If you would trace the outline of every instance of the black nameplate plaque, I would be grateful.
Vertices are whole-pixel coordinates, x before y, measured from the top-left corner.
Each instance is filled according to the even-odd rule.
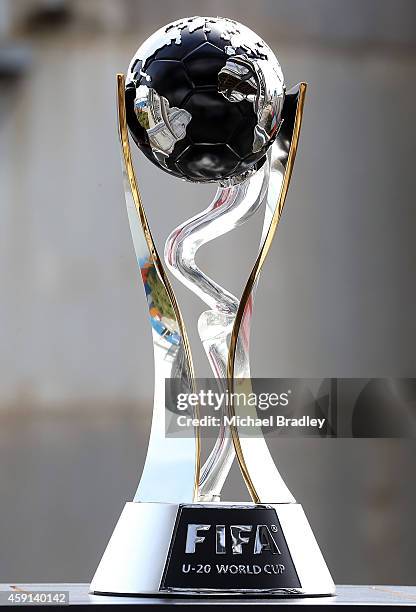
[[[180,589],[191,590],[242,591],[293,589],[301,587],[285,538],[274,508],[263,506],[248,507],[234,506],[180,506],[161,585],[161,590]]]

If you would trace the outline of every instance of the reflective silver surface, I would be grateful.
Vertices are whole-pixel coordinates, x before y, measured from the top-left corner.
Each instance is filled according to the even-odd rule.
[[[199,531],[206,531],[211,528],[211,524],[189,524],[188,526],[186,542],[185,549],[185,553],[193,554],[196,550],[196,544],[204,541],[204,537],[198,534]]]
[[[220,71],[218,77],[218,89],[230,102],[236,102],[246,99],[252,103],[257,117],[257,124],[254,130],[253,144],[252,151],[256,152],[260,151],[268,141],[276,135],[279,129],[281,122],[280,118],[284,99],[284,86],[283,75],[278,63],[267,59],[253,59],[243,55],[234,55]]]
[[[170,108],[168,100],[164,97],[159,95],[156,90],[145,85],[140,85],[136,90],[136,97],[134,107],[135,112],[139,122],[147,131],[151,147],[155,156],[162,162],[164,156],[172,153],[175,144],[185,136],[186,128],[191,119],[191,115],[187,110],[174,107]]]

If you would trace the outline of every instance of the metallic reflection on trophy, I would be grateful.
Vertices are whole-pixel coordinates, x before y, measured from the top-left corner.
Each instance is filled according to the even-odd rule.
[[[153,339],[155,366],[155,389],[152,425],[145,465],[134,501],[126,504],[92,582],[91,590],[96,593],[133,594],[215,594],[326,595],[334,593],[333,583],[303,511],[280,476],[260,429],[257,436],[244,437],[237,426],[220,426],[217,438],[205,463],[201,465],[201,443],[198,428],[193,437],[171,438],[165,436],[165,379],[170,379],[185,392],[192,390],[195,377],[191,349],[179,307],[161,259],[152,238],[132,164],[129,135],[149,160],[165,172],[188,181],[218,183],[217,191],[210,206],[172,231],[165,244],[164,258],[167,269],[209,307],[199,316],[198,333],[215,377],[228,391],[245,390],[250,377],[249,348],[250,325],[255,288],[283,209],[298,144],[306,87],[303,83],[286,92],[282,71],[274,53],[261,38],[244,26],[230,19],[194,17],[180,20],[158,30],[138,50],[130,64],[127,76],[117,76],[118,114],[126,203],[136,256],[146,294]],[[239,226],[264,208],[264,223],[258,252],[241,297],[237,298],[202,271],[194,262],[199,247]],[[235,456],[252,501],[243,504],[221,501],[221,492]],[[223,409],[234,415],[233,403]]]

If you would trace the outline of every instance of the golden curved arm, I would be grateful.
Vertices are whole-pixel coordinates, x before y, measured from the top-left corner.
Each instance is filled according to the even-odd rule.
[[[263,234],[263,239],[255,262],[243,292],[235,319],[230,341],[227,369],[228,386],[230,394],[234,392],[237,348],[242,340],[242,329],[250,327],[246,324],[251,316],[253,296],[262,267],[267,256],[284,208],[297,150],[299,140],[307,83],[302,83],[287,93],[283,113],[283,125],[271,152],[271,181],[273,181],[273,167],[275,167],[277,176],[280,168],[283,173],[281,185],[269,226]],[[241,472],[253,502],[270,502],[295,501],[287,498],[287,488],[282,486],[282,481],[271,456],[264,438],[240,437],[238,426],[231,424],[230,427],[235,450]],[[235,409],[231,401],[229,407],[230,417],[235,416]],[[273,499],[283,495],[285,499]]]
[[[155,394],[151,432],[145,465],[138,489],[134,501],[149,501],[188,502],[197,501],[200,472],[200,441],[199,428],[195,428],[195,439],[167,438],[165,434],[165,414],[164,379],[173,376],[178,377],[178,371],[193,388],[195,377],[190,345],[182,315],[171,285],[156,248],[142,202],[132,160],[126,116],[125,97],[125,75],[117,74],[117,83],[118,123],[127,209],[134,246],[144,285],[145,284],[153,335],[155,363]],[[161,328],[160,317],[154,314],[158,309],[158,303],[163,305],[165,312],[163,318],[165,328]]]

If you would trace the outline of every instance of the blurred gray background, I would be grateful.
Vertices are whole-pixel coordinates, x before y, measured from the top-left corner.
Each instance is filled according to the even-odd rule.
[[[143,293],[137,271],[124,207],[115,118],[115,72],[124,71],[137,47],[156,28],[182,16],[211,14],[232,17],[250,26],[277,51],[288,85],[304,80],[309,82],[301,142],[285,213],[258,290],[253,328],[252,364],[255,376],[329,377],[415,376],[415,133],[416,3],[412,0],[175,0],[54,0],[0,0],[0,567],[0,581],[89,581],[125,501],[132,499],[145,455],[153,391],[151,342]],[[337,583],[414,583],[416,574],[416,539],[415,444],[405,440],[286,440],[272,442],[272,451],[295,496],[302,502]],[[183,183],[159,172],[142,155],[136,158],[144,198],[155,235],[161,243],[173,227],[208,204],[214,188]],[[260,235],[257,221],[207,246],[200,255],[200,265],[235,293],[241,292]],[[175,284],[195,346],[195,321],[204,306]],[[224,497],[237,500],[247,498],[238,471],[234,468]],[[202,353],[195,349],[198,374],[209,375]]]

